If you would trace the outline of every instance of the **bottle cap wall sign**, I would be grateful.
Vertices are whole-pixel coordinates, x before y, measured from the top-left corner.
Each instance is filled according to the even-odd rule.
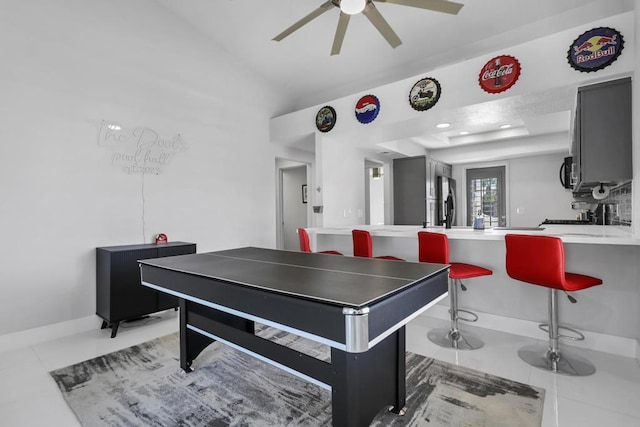
[[[519,61],[514,57],[507,55],[503,55],[493,58],[484,65],[479,75],[479,83],[482,89],[487,92],[493,94],[504,92],[515,84],[520,75],[521,69]]]
[[[615,61],[621,53],[624,45],[624,41],[622,35],[614,29],[606,27],[599,27],[587,31],[574,40],[568,51],[567,56],[569,63],[573,68],[582,72],[593,72],[605,68]]]
[[[355,114],[357,119],[360,123],[367,124],[372,122],[377,116],[379,112],[380,106],[379,100],[376,96],[372,95],[366,95],[361,98],[357,101],[355,108]]]
[[[316,125],[317,129],[321,132],[328,132],[334,128],[337,118],[336,112],[334,108],[330,106],[323,106],[318,112],[316,116]]]
[[[424,111],[429,109],[435,105],[438,101],[441,93],[441,88],[439,82],[432,78],[423,78],[414,84],[409,94],[409,102],[412,108],[418,111]]]

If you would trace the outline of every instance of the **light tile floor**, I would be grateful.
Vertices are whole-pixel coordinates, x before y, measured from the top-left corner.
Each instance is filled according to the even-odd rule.
[[[420,354],[521,382],[544,388],[546,392],[542,426],[581,427],[615,426],[620,427],[640,427],[640,367],[638,362],[634,359],[589,350],[575,349],[596,366],[596,374],[584,377],[573,377],[555,374],[531,367],[517,356],[517,351],[522,346],[536,344],[546,344],[545,335],[541,330],[541,341],[491,330],[462,325],[460,330],[471,332],[485,343],[484,347],[471,351],[461,351],[439,347],[426,339],[427,332],[434,327],[448,327],[447,322],[421,315],[407,327],[407,350]],[[566,344],[561,342],[561,347]]]
[[[447,322],[421,315],[407,326],[407,349],[413,352],[544,388],[546,392],[542,426],[546,427],[557,426],[567,427],[626,426],[640,427],[640,367],[636,360],[604,353],[582,350],[582,354],[596,366],[596,374],[586,377],[570,377],[551,374],[531,367],[518,358],[517,351],[521,346],[534,344],[536,340],[489,330],[464,326],[485,342],[485,347],[474,351],[457,351],[436,346],[426,339],[427,332],[434,327],[447,327]],[[0,376],[3,380],[0,389],[0,425],[15,427],[31,426],[70,427],[79,425],[48,372],[59,368],[177,331],[178,327],[178,313],[167,311],[138,322],[124,325],[114,340],[109,338],[109,330],[90,331],[18,350],[0,353]]]

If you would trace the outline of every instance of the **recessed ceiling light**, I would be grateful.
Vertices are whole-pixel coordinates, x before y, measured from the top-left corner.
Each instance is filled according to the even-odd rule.
[[[438,128],[447,128],[451,126],[451,124],[446,122],[442,122],[444,123],[440,123],[435,126]]]
[[[459,132],[459,135],[468,135],[469,133],[469,131],[463,131]]]
[[[499,127],[502,129],[506,129],[511,127],[511,125],[509,124],[504,124]]]
[[[106,127],[111,130],[120,130],[123,128],[120,125],[111,123]]]

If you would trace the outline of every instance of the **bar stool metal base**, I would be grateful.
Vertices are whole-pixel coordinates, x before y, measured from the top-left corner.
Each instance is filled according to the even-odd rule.
[[[464,335],[459,331],[455,332],[445,328],[436,328],[428,332],[427,337],[433,343],[442,347],[460,350],[475,350],[483,347],[484,343],[478,338],[470,334],[465,333]]]
[[[462,335],[457,324],[459,320],[474,322],[478,319],[475,313],[465,310],[458,309],[458,298],[457,285],[460,280],[449,278],[448,289],[449,289],[450,305],[449,313],[451,318],[451,324],[449,329],[437,328],[430,331],[427,336],[430,341],[442,347],[463,350],[473,350],[481,348],[484,344],[480,339],[469,334]],[[463,312],[475,316],[474,320],[459,317],[458,312]]]
[[[548,346],[540,345],[529,345],[518,350],[518,356],[528,364],[540,369],[555,373],[571,376],[585,376],[592,375],[596,370],[593,364],[580,356],[570,351],[563,349],[557,353],[555,353],[556,357],[554,357]]]
[[[549,288],[548,308],[549,314],[549,324],[543,325],[549,336],[549,341],[547,346],[539,345],[525,346],[518,351],[519,357],[528,364],[540,369],[555,373],[572,376],[587,376],[593,374],[596,370],[593,364],[582,357],[568,350],[560,350],[559,345],[559,338],[563,337],[575,340],[580,340],[584,339],[584,335],[574,329],[566,327],[561,327],[558,322],[558,290],[554,288]],[[568,336],[558,333],[561,328],[577,333],[577,337]]]

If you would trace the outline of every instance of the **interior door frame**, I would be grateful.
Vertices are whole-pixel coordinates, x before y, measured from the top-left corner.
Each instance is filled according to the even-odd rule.
[[[283,189],[284,181],[283,176],[285,170],[300,167],[305,167],[306,173],[306,183],[309,184],[310,165],[304,162],[284,159],[280,159],[276,158],[276,170],[277,174],[276,193],[276,249],[284,249],[284,204]],[[310,214],[311,200],[308,201],[307,206],[306,225],[310,224]]]

